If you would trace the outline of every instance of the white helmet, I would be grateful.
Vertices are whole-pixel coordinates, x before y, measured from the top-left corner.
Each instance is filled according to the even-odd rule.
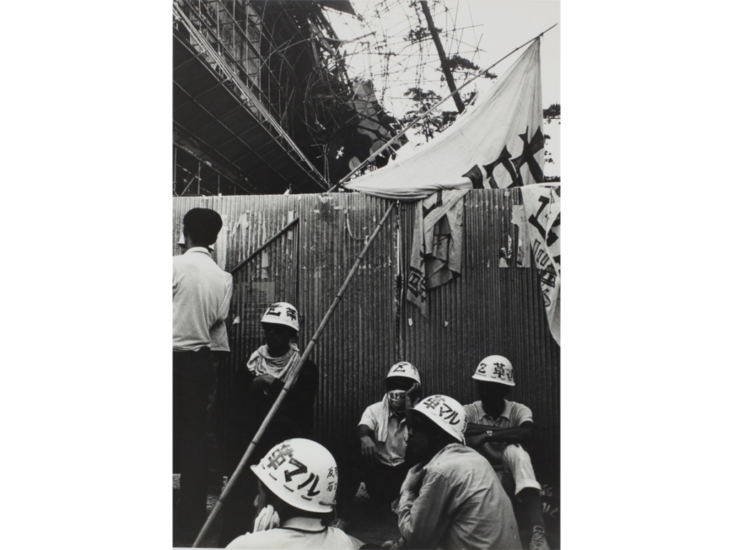
[[[421,384],[420,374],[416,367],[410,363],[405,361],[397,363],[390,368],[386,378],[395,377],[400,377],[409,378]]]
[[[288,303],[284,302],[277,302],[269,305],[264,314],[261,320],[261,323],[267,323],[284,325],[290,327],[299,332],[299,326],[298,313],[295,307]]]
[[[309,439],[289,439],[273,447],[257,465],[251,466],[251,470],[274,494],[293,507],[310,512],[323,513],[331,512],[335,504],[338,478],[338,471],[335,459],[325,447]]]
[[[465,443],[464,434],[467,426],[466,415],[464,408],[459,402],[450,397],[442,395],[433,395],[420,401],[413,409],[420,412],[453,437],[460,441],[461,443]]]
[[[510,361],[505,357],[498,355],[493,355],[485,358],[481,361],[471,379],[486,382],[493,382],[515,387],[513,367]]]

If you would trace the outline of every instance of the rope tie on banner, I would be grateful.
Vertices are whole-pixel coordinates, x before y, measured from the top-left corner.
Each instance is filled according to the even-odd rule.
[[[479,78],[502,61],[520,49],[534,41],[536,39],[541,37],[557,25],[556,23],[536,36],[516,48],[507,54],[487,68],[482,70],[475,76],[437,103],[422,115],[415,119],[380,148],[342,178],[327,191],[328,194],[341,185],[357,172],[394,143],[398,139],[402,137],[407,131],[425,118],[439,106],[458,93],[464,88]]]

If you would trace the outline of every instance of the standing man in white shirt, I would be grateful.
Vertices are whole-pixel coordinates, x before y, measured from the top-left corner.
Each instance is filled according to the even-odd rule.
[[[186,213],[183,220],[184,254],[173,257],[173,469],[180,474],[180,502],[174,509],[174,539],[176,544],[191,544],[206,519],[207,471],[206,439],[209,426],[208,408],[215,383],[215,370],[211,351],[229,351],[225,325],[232,295],[232,276],[218,267],[211,257],[210,246],[214,244],[223,223],[219,214],[211,209],[195,208]]]

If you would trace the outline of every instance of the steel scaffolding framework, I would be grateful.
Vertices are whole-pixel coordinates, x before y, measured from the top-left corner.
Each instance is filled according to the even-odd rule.
[[[173,7],[174,62],[173,71],[174,112],[173,195],[256,194],[281,193],[288,189],[297,192],[318,192],[330,188],[325,150],[332,135],[354,118],[352,100],[355,93],[337,49],[338,39],[323,12],[323,6],[353,13],[350,2],[220,0],[175,0]]]

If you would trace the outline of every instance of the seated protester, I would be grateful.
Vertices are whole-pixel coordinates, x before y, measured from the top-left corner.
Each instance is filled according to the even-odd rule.
[[[340,529],[328,526],[333,513],[338,480],[337,464],[330,452],[318,443],[305,439],[292,439],[285,441],[271,449],[252,470],[259,480],[259,492],[255,504],[258,513],[253,532],[237,537],[226,548],[247,549],[309,549],[355,550],[363,546],[360,541],[347,535]]]
[[[357,427],[357,433],[359,440],[359,456],[349,479],[339,497],[339,515],[342,522],[338,524],[346,526],[350,516],[351,505],[360,482],[364,482],[366,490],[372,500],[381,505],[389,504],[400,496],[399,490],[409,467],[405,460],[407,428],[405,417],[407,401],[413,406],[419,399],[421,381],[419,371],[411,363],[404,361],[391,366],[385,380],[386,392],[381,401],[371,405],[365,410]]]
[[[239,432],[232,437],[228,468],[230,478],[289,377],[300,360],[297,339],[299,329],[298,312],[291,304],[280,302],[268,306],[261,320],[265,343],[252,354],[246,366],[245,381],[240,384],[243,389],[237,422]],[[259,460],[269,448],[286,439],[311,436],[314,414],[314,403],[318,387],[318,371],[315,363],[308,359],[303,365],[288,393],[257,445],[252,456],[253,461]],[[223,518],[219,542],[223,547],[237,536],[251,529],[254,516],[253,501],[257,493],[257,482],[253,475],[243,475],[238,481],[238,485],[232,489],[222,513]]]
[[[493,355],[483,359],[473,374],[480,400],[465,406],[468,425],[466,433],[468,445],[474,448],[487,458],[499,475],[512,474],[516,487],[515,493],[521,509],[528,514],[533,529],[530,550],[550,550],[546,539],[540,499],[540,485],[536,480],[529,454],[522,446],[532,439],[534,431],[533,415],[530,409],[524,405],[505,399],[511,387],[515,386],[514,373],[511,362],[503,356]]]
[[[407,427],[405,415],[408,398],[412,407],[419,401],[421,382],[419,371],[410,362],[400,362],[391,367],[385,380],[386,393],[381,401],[370,406],[364,412],[357,428],[360,445],[363,478],[368,494],[377,501],[390,503],[400,495],[399,490],[409,467],[405,461]]]
[[[484,550],[489,549],[521,550],[517,526],[510,501],[493,469],[487,468],[485,459],[473,449],[464,445],[464,432],[466,428],[465,410],[455,399],[441,395],[433,395],[421,401],[409,414],[408,452],[421,461],[410,469],[402,486],[398,509],[398,521],[405,548],[426,549]]]

